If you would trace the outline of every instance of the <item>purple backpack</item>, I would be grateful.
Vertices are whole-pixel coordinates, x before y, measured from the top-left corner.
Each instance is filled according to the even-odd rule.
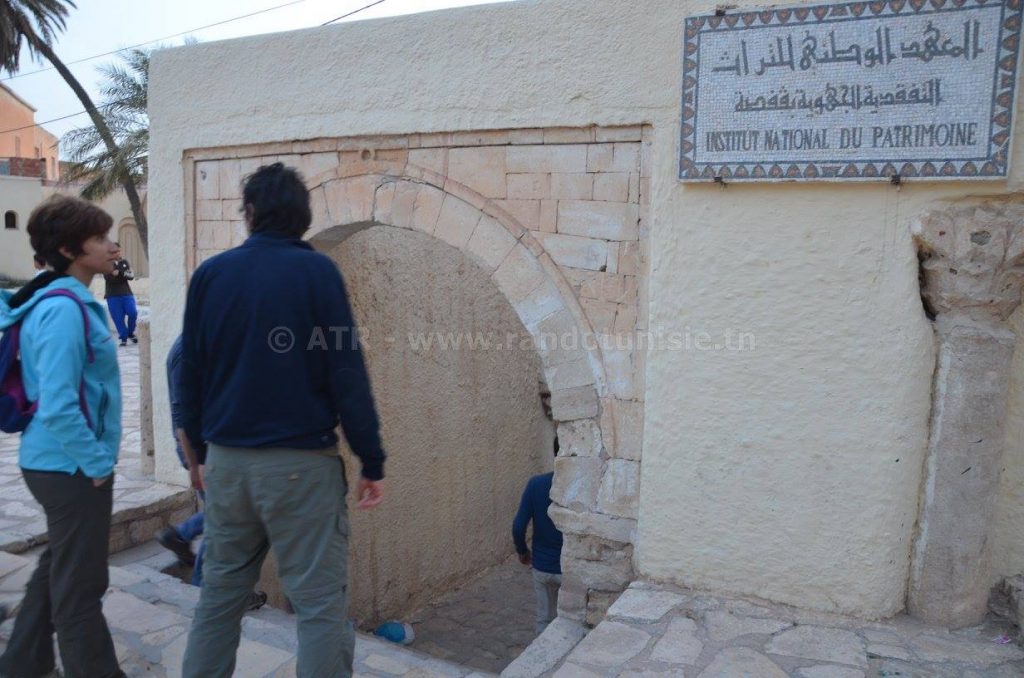
[[[20,332],[23,318],[5,330],[0,340],[0,431],[7,433],[15,433],[25,431],[37,408],[38,402],[30,403],[24,387],[20,354]],[[73,299],[79,307],[83,316],[86,345],[89,363],[93,363],[95,358],[89,342],[90,322],[87,309],[79,297],[69,290],[59,289],[46,292],[40,299],[60,296]],[[79,388],[79,403],[88,425],[92,427],[85,395],[84,375]]]

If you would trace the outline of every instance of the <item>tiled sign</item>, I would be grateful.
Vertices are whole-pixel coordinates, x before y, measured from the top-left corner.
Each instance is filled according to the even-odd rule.
[[[868,180],[897,176],[935,179],[998,178],[1007,176],[1021,32],[1021,0],[879,0],[689,17],[685,22],[680,177],[683,181]]]

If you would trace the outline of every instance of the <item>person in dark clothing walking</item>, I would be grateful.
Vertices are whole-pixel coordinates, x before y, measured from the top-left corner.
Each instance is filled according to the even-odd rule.
[[[176,443],[176,452],[184,468],[189,470],[190,482],[200,501],[205,502],[202,474],[198,461],[199,454],[192,446],[181,425],[182,393],[181,376],[182,358],[182,339],[179,335],[173,344],[166,361],[168,388],[173,432]],[[198,587],[202,585],[203,564],[206,545],[205,539],[200,545],[197,553],[193,553],[191,543],[204,534],[204,511],[199,511],[180,524],[161,529],[154,535],[158,543],[174,553],[182,564],[193,567],[191,584]],[[267,593],[253,590],[247,610],[257,610],[267,602]],[[205,455],[205,445],[201,452]]]
[[[183,678],[228,678],[233,673],[240,634],[240,620],[268,550],[273,547],[284,592],[298,617],[298,678],[351,677],[355,634],[347,619],[348,518],[345,497],[347,486],[334,428],[340,423],[349,446],[363,465],[356,492],[358,508],[372,508],[382,503],[385,454],[381,445],[378,419],[343,280],[334,262],[300,239],[311,223],[310,195],[297,171],[277,163],[259,168],[243,185],[243,208],[250,235],[244,244],[205,261],[194,273],[188,290],[183,329],[182,425],[195,450],[207,443],[203,481],[206,490],[204,580],[184,656]]]
[[[121,257],[120,243],[114,243],[117,247],[117,259],[112,273],[104,275],[105,285],[105,298],[109,312],[119,336],[121,346],[126,346],[128,340],[138,343],[135,333],[137,317],[137,308],[136,301],[128,281],[134,279],[129,262]]]
[[[551,502],[550,495],[553,479],[553,472],[534,476],[529,480],[523,493],[518,511],[514,519],[512,531],[514,544],[521,563],[531,565],[536,599],[536,631],[539,635],[557,615],[557,598],[561,580],[560,556],[564,538],[547,514]],[[532,555],[526,543],[527,525],[533,521]],[[553,445],[554,453],[557,457],[559,444],[556,436]]]

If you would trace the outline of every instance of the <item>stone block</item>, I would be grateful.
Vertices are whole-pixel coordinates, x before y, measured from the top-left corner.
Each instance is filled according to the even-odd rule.
[[[509,131],[509,140],[511,144],[520,145],[542,144],[544,137],[544,129],[535,128],[533,129],[521,129]]]
[[[620,593],[620,590],[610,591],[591,590],[588,594],[586,613],[586,624],[590,626],[596,626],[606,619],[608,609]]]
[[[653,161],[653,144],[651,139],[644,139],[641,144],[640,155],[640,174],[641,178],[648,178],[651,176]]]
[[[588,153],[586,171],[593,173],[610,171],[613,165],[614,157],[614,144],[596,144],[588,146]]]
[[[790,678],[788,674],[766,656],[749,648],[741,647],[737,648],[727,648],[719,652],[708,666],[699,674],[696,678],[735,678],[739,676],[745,676],[761,678]]]
[[[587,587],[580,579],[564,568],[562,582],[559,590],[557,607],[559,617],[578,622],[584,622],[587,602]]]
[[[502,224],[492,217],[483,214],[465,248],[465,253],[472,258],[488,273],[493,272],[501,263],[515,245],[517,241]]]
[[[609,668],[622,666],[645,649],[651,640],[651,636],[645,631],[619,622],[603,621],[586,636],[569,656],[568,660],[586,666]]]
[[[546,173],[532,173],[528,174],[507,174],[507,198],[512,199],[525,199],[529,200],[540,199],[546,199],[551,197],[551,175]]]
[[[560,455],[567,456],[590,457],[600,457],[602,453],[602,435],[597,423],[592,419],[582,419],[558,423],[557,432],[560,448]]]
[[[439,189],[429,185],[421,185],[415,196],[413,203],[411,225],[414,229],[430,234],[436,234],[443,203],[450,197]]]
[[[539,230],[540,218],[540,200],[528,200],[516,199],[514,200],[496,200],[495,203],[525,229],[533,231]]]
[[[324,187],[326,202],[332,225],[344,225],[373,220],[373,203],[376,190],[381,178],[373,175],[365,175],[344,179],[337,179],[325,183]]]
[[[400,181],[395,183],[394,194],[390,201],[390,210],[385,212],[386,204],[382,207],[377,216],[378,221],[401,228],[413,228],[414,206],[422,185],[407,181]],[[424,190],[432,190],[443,196],[439,190],[424,186]],[[433,233],[432,229],[428,232]]]
[[[337,140],[333,138],[319,138],[310,140],[296,141],[292,143],[291,150],[293,153],[306,154],[321,154],[333,152],[337,151]]]
[[[645,589],[629,588],[621,594],[609,608],[607,614],[610,619],[644,622],[649,623],[659,621],[673,609],[687,602],[688,598],[683,595],[669,591],[664,591],[653,589]]]
[[[638,400],[644,396],[641,389],[642,377],[637,358],[638,353],[628,349],[620,349],[616,346],[603,346],[603,356],[609,394],[621,400]]]
[[[550,671],[586,636],[586,629],[583,625],[563,617],[557,617],[548,626],[542,634],[538,637],[510,664],[501,673],[501,678],[533,678]]]
[[[587,171],[587,145],[512,146],[507,148],[507,172],[512,173],[581,173]]]
[[[104,615],[111,627],[137,634],[146,634],[178,625],[183,625],[187,626],[188,620],[180,615],[162,609],[121,591],[112,591],[104,600]]]
[[[608,257],[608,245],[607,241],[584,237],[556,234],[538,233],[537,237],[546,251],[558,265],[596,271],[601,271],[607,267]]]
[[[448,149],[442,148],[422,148],[409,150],[408,161],[409,164],[429,170],[443,176],[447,176],[447,163]]]
[[[162,517],[156,516],[146,519],[133,521],[128,524],[129,534],[129,538],[133,544],[142,544],[151,541],[157,532],[167,524]]]
[[[618,262],[619,250],[621,243],[612,241],[608,241],[608,261],[605,270],[607,273],[616,274],[618,267]]]
[[[223,226],[223,222],[217,221],[198,221],[196,231],[196,246],[200,249],[212,249],[216,247],[216,233],[218,229]]]
[[[609,403],[615,432],[615,443],[613,456],[621,459],[637,461],[641,459],[643,439],[644,417],[644,403],[636,401],[611,399]]]
[[[551,491],[551,500],[574,511],[582,511],[591,509],[596,500],[601,481],[603,462],[597,457],[567,457],[559,456],[554,462],[554,478]]]
[[[222,199],[237,199],[242,197],[242,180],[241,165],[239,159],[225,159],[218,162],[219,178],[219,197]]]
[[[805,659],[838,663],[865,668],[869,667],[863,641],[852,631],[824,627],[800,626],[773,637],[764,649],[768,653]]]
[[[618,305],[614,327],[614,334],[621,336],[633,334],[638,331],[638,316],[636,304],[623,303]],[[634,343],[639,351],[647,350],[647,345],[638,337],[636,337]]]
[[[551,175],[551,192],[550,197],[558,199],[577,200],[589,200],[593,198],[594,175],[585,173],[557,173]]]
[[[614,541],[632,544],[634,540],[636,521],[632,519],[594,513],[573,511],[569,509],[552,504],[549,508],[549,515],[560,531],[567,533],[595,536]]]
[[[574,388],[552,391],[551,400],[552,412],[555,420],[559,422],[598,417],[598,397],[596,389],[591,386]]]
[[[670,622],[663,636],[658,640],[653,649],[651,655],[651,660],[672,664],[692,665],[696,663],[703,649],[703,644],[697,637],[697,626],[694,620],[684,617],[678,617]]]
[[[638,206],[634,204],[591,201],[578,201],[567,200],[559,202],[558,217],[558,233],[611,240],[626,241],[637,239],[639,214]]]
[[[616,142],[639,142],[642,138],[642,127],[638,125],[632,125],[628,126],[597,127],[595,131],[595,141],[599,143]]]
[[[510,144],[510,133],[508,130],[477,130],[471,131],[452,132],[452,138],[451,145],[456,146],[497,146]]]
[[[614,143],[613,159],[608,171],[627,173],[640,171],[640,144],[636,143]]]
[[[549,389],[566,389],[595,384],[595,378],[586,354],[581,354],[576,360],[555,365],[544,366],[545,379]]]
[[[438,215],[436,227],[434,233],[438,238],[459,249],[464,248],[468,242],[482,216],[481,212],[471,205],[449,194],[445,196]]]
[[[196,219],[200,221],[219,221],[222,217],[222,202],[219,200],[198,200],[196,210]]]
[[[552,678],[602,678],[602,675],[589,670],[570,662],[565,662],[552,676]]]
[[[488,198],[503,198],[507,197],[506,178],[506,149],[501,147],[452,148],[448,154],[448,178],[460,183]]]
[[[564,309],[564,305],[554,285],[550,281],[546,280],[525,298],[515,302],[512,305],[524,326],[531,332],[535,331],[540,322]]]
[[[195,163],[195,198],[197,201],[208,200],[220,200],[220,196],[219,161],[200,161]]]
[[[641,180],[638,172],[629,173],[628,190],[627,195],[628,202],[637,203],[640,201],[641,191],[641,182],[650,180]],[[645,196],[650,194],[648,192],[644,192]]]
[[[586,298],[582,298],[580,303],[595,332],[599,334],[609,334],[613,333],[619,305],[613,302],[600,301]]]
[[[630,197],[630,175],[625,173],[601,173],[594,175],[593,192],[593,200],[598,201],[627,202]]]
[[[552,127],[543,129],[543,140],[545,144],[562,144],[589,143],[594,141],[595,131],[593,127],[584,128],[564,127]]]
[[[316,187],[310,191],[311,214],[312,216],[310,231],[313,233],[321,231],[333,225],[330,222],[330,216],[327,207],[326,196],[323,187]]]
[[[339,163],[339,158],[337,152],[321,152],[319,153],[307,153],[300,155],[296,166],[308,184],[316,180],[316,178],[326,173],[331,172],[337,168]]]
[[[725,610],[714,610],[706,613],[703,620],[709,639],[721,642],[728,642],[745,635],[771,635],[788,628],[793,625],[789,621],[746,617],[735,615]]]
[[[640,484],[640,462],[622,459],[610,459],[607,463],[598,496],[598,512],[632,518],[637,518],[638,510]]]
[[[213,222],[217,224],[214,230],[214,248],[224,250],[228,249],[233,246],[233,227],[231,222],[225,221]]]
[[[619,249],[618,274],[639,276],[641,273],[640,242],[622,242]]]
[[[533,336],[535,350],[540,354],[544,365],[553,365],[575,361],[579,355],[586,355],[580,339],[580,333],[571,312],[564,308],[555,313],[548,316],[536,324]]]
[[[615,273],[598,271],[594,273],[580,275],[580,293],[581,297],[611,302],[619,304],[627,304],[632,303],[636,300],[638,291],[638,282],[635,276],[627,276]]]
[[[535,290],[546,282],[545,274],[536,258],[532,256],[525,247],[514,247],[492,275],[492,279],[513,305],[517,302],[524,300]]]
[[[555,233],[557,229],[557,200],[542,200],[540,201],[538,230],[542,232],[551,233]]]

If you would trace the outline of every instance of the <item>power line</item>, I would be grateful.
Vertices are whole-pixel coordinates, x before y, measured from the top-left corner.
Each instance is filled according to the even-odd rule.
[[[118,53],[156,42],[231,22],[288,6],[298,4],[308,0],[294,0],[287,3],[248,14],[169,36],[149,41],[117,50],[70,62],[65,62],[66,66]],[[79,116],[88,113],[85,109],[77,112],[25,126],[0,131],[0,135],[19,131]],[[381,3],[386,0],[376,0],[376,1],[322,24],[323,27],[363,11]],[[30,75],[47,71],[54,70],[53,66],[23,74],[17,74],[8,78],[0,79],[0,83],[25,75]],[[123,102],[115,101],[105,106],[115,105]]]
[[[240,20],[268,12],[309,1],[307,0],[292,0],[292,1],[207,25],[133,45],[119,49],[71,61],[65,62],[65,65],[73,65],[115,54],[173,38]],[[16,79],[54,70],[53,65],[33,71],[14,74],[8,77],[0,79],[0,83]]]
[[[382,3],[386,0],[376,0],[376,1],[350,12],[324,23],[320,26],[326,26],[348,17],[356,14],[372,7]]]

